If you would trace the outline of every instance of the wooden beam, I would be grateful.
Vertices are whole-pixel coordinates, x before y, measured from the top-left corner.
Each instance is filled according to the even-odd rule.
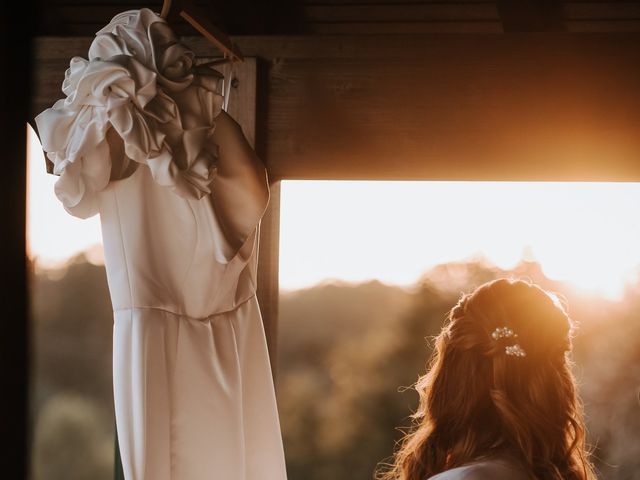
[[[489,2],[469,2],[459,3],[423,2],[425,3],[397,3],[375,4],[309,5],[303,8],[304,16],[307,22],[372,22],[376,21],[399,22],[441,21],[446,22],[499,20],[496,4]]]
[[[376,21],[372,22],[315,22],[307,24],[307,29],[310,33],[327,35],[342,34],[354,35],[387,34],[404,34],[447,33],[463,34],[478,33],[502,33],[502,24],[497,20],[481,20],[479,21],[459,21],[451,22],[443,21],[389,22]]]
[[[570,2],[563,2],[562,7],[565,19],[598,21],[617,20],[636,20],[640,19],[640,2],[636,1],[627,2],[613,1],[574,1]]]
[[[259,255],[258,260],[258,298],[261,310],[269,352],[274,384],[277,376],[277,347],[279,292],[279,240],[280,218],[280,181],[270,182],[270,200],[268,209],[261,222]]]
[[[415,1],[403,0],[289,0],[274,2],[265,2],[258,0],[197,0],[197,4],[208,13],[209,18],[228,32],[238,34],[282,35],[299,33],[344,34],[364,34],[387,33],[406,34],[443,32],[460,33],[503,31],[509,32],[536,31],[560,31],[564,24],[569,31],[586,31],[597,27],[599,31],[628,31],[638,19],[639,2],[615,0],[563,1],[559,0],[459,0],[454,1],[430,0]],[[41,18],[36,27],[39,34],[60,35],[92,35],[106,24],[108,20],[121,11],[145,7],[160,11],[162,2],[120,0],[111,3],[79,0],[56,0],[52,2],[43,2]],[[182,20],[171,25],[179,35],[194,35],[193,27]]]
[[[497,0],[497,7],[503,26],[505,32],[539,32],[564,31],[562,3],[558,0]]]
[[[268,124],[269,136],[267,158],[272,176],[282,179],[376,179],[607,181],[640,181],[640,58],[639,35],[571,35],[543,34],[444,36],[417,36],[397,46],[391,38],[364,41],[357,39],[285,42],[270,53],[278,52],[271,65]],[[268,55],[268,44],[260,47]]]
[[[278,356],[277,351],[279,300],[279,253],[280,245],[279,241],[280,225],[280,182],[272,179],[269,172],[270,182],[270,201],[266,212],[262,219],[261,224],[258,263],[257,295],[261,308],[269,352],[272,372],[274,383],[277,389],[277,364]],[[265,160],[268,173],[271,169],[267,159],[268,136],[269,80],[269,64],[260,59],[257,63],[256,86],[256,124],[255,149],[258,155]]]
[[[610,20],[565,20],[565,27],[568,32],[575,33],[591,33],[622,32],[640,32],[640,18],[632,20],[622,20],[618,19]]]
[[[268,346],[274,379],[276,374],[276,357],[278,298],[278,260],[279,238],[279,182],[270,185],[271,189],[269,206],[261,222],[258,258],[258,293],[257,293]],[[248,58],[243,62],[236,65],[234,72],[228,112],[241,126],[245,135],[249,142],[256,150],[259,155],[264,153],[264,139],[259,129],[265,129],[263,105],[258,97],[259,91],[257,87],[258,71],[258,61],[254,58]]]
[[[264,155],[272,179],[332,179],[517,180],[580,181],[640,181],[640,48],[640,34],[523,33],[519,34],[420,35],[410,36],[239,37],[233,38],[247,55],[262,57],[268,66],[267,141]],[[56,98],[69,57],[86,52],[90,39],[39,39],[35,105],[50,105]],[[211,46],[201,39],[187,38],[186,42],[200,55],[211,55]]]

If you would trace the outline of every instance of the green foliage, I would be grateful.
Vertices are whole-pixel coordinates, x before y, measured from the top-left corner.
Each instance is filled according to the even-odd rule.
[[[500,271],[480,263],[458,263],[439,266],[426,273],[420,285],[389,310],[384,294],[368,285],[323,287],[281,297],[279,400],[290,480],[370,480],[377,463],[389,458],[401,433],[398,429],[410,426],[409,416],[417,407],[418,395],[411,387],[419,375],[424,373],[431,353],[430,338],[439,332],[447,311],[456,303],[459,294],[497,277],[511,276],[531,279],[545,288],[562,294],[569,304],[572,317],[583,325],[575,341],[576,369],[585,403],[591,444],[596,444],[596,462],[605,480],[640,480],[640,405],[638,401],[640,374],[640,287],[628,291],[624,300],[615,302],[578,295],[562,285],[545,278],[538,264],[525,262],[511,272]],[[374,314],[386,308],[384,316]],[[376,285],[393,291],[398,289]]]
[[[629,290],[623,300],[614,302],[580,295],[545,278],[537,264],[524,263],[511,272],[498,271],[481,263],[455,263],[432,268],[415,288],[407,290],[374,282],[359,285],[343,284],[325,285],[281,295],[279,346],[278,397],[290,480],[370,480],[377,463],[390,456],[401,433],[397,428],[408,427],[419,398],[411,386],[424,371],[431,352],[430,338],[437,334],[448,311],[461,293],[498,276],[527,277],[545,287],[565,294],[572,317],[582,324],[575,341],[574,360],[587,415],[589,431],[603,480],[640,480],[640,285]],[[33,480],[111,480],[113,476],[113,413],[111,380],[112,316],[104,268],[91,265],[80,258],[62,272],[38,272],[32,283],[32,301],[34,345],[33,458]]]
[[[33,480],[111,480],[113,476],[113,431],[111,427],[111,416],[106,412],[99,409],[98,403],[77,395],[57,394],[48,401],[40,413],[33,448]]]
[[[95,266],[78,257],[64,270],[38,272],[31,281],[31,313],[33,329],[32,405],[32,480],[113,480],[114,424],[111,357],[113,320],[104,267]]]

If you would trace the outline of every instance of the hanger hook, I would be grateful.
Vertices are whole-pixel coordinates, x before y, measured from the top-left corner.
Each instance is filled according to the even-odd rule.
[[[225,70],[228,70],[228,74],[224,76],[223,85],[224,89],[223,94],[223,110],[228,111],[231,89],[233,82],[233,76],[235,68],[235,62],[231,61],[224,66]],[[227,56],[225,53],[225,57]]]

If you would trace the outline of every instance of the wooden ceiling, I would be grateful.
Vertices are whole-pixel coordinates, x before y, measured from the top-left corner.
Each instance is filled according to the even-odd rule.
[[[486,33],[529,31],[602,32],[640,32],[640,0],[624,1],[608,0],[576,1],[546,0],[461,0],[418,1],[378,0],[198,0],[199,4],[210,14],[211,18],[233,35],[344,34]],[[44,0],[41,5],[36,35],[47,36],[90,36],[109,21],[115,14],[125,10],[147,7],[159,11],[162,2],[122,0]],[[191,28],[185,24],[174,26],[178,34],[193,35]]]

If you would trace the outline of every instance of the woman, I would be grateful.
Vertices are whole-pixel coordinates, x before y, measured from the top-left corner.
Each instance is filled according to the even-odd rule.
[[[561,480],[590,480],[596,478],[585,449],[583,419],[568,356],[571,346],[572,323],[557,297],[528,282],[500,279],[483,285],[471,294],[463,296],[449,314],[447,323],[438,337],[430,371],[418,381],[416,388],[420,396],[420,406],[415,416],[415,426],[403,439],[391,465],[377,476],[379,480],[454,480],[458,479]]]

